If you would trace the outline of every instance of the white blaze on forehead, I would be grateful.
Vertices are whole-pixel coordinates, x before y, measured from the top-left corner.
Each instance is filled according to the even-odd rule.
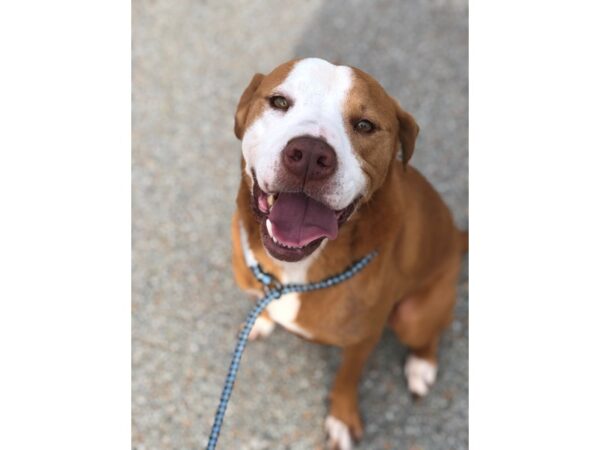
[[[326,140],[336,152],[338,163],[336,172],[327,183],[324,192],[324,200],[334,209],[341,209],[349,205],[359,194],[363,194],[367,184],[366,179],[347,133],[344,114],[344,107],[353,82],[353,73],[351,68],[344,66],[336,66],[326,61],[315,58],[308,58],[296,63],[282,84],[274,88],[272,93],[286,96],[293,103],[288,111],[284,112],[267,107],[245,132],[242,144],[242,149],[248,172],[254,169],[261,188],[272,192],[277,191],[276,180],[280,170],[281,152],[291,139],[301,136],[312,136]]]

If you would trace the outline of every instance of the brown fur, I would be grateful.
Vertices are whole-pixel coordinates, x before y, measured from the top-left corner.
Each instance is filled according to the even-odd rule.
[[[418,129],[416,122],[368,75],[355,69],[356,79],[346,107],[345,116],[370,118],[382,128],[373,136],[362,136],[348,132],[369,180],[369,191],[352,217],[339,231],[338,239],[328,242],[309,269],[308,281],[317,281],[342,270],[353,261],[374,250],[380,254],[357,276],[335,287],[300,295],[301,305],[295,322],[313,335],[315,341],[339,346],[344,349],[342,363],[331,392],[331,414],[348,424],[355,438],[362,436],[362,426],[358,411],[357,389],[361,372],[367,357],[378,341],[386,323],[392,328],[399,340],[419,356],[435,362],[437,345],[442,330],[451,322],[461,253],[466,249],[467,239],[455,226],[449,210],[431,184],[415,169],[406,165],[413,152]],[[237,283],[245,290],[261,288],[245,265],[239,235],[240,220],[248,233],[250,246],[259,262],[268,271],[279,274],[279,268],[267,254],[261,242],[259,227],[250,210],[250,180],[243,174],[237,198],[237,209],[232,222],[233,250],[233,268]],[[254,78],[242,97],[236,118],[236,136],[241,137],[244,130],[265,106],[261,99],[288,74],[294,62],[277,69],[274,76]],[[402,149],[402,162],[396,159],[399,141]]]

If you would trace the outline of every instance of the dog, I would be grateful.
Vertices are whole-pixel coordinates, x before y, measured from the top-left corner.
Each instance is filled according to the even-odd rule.
[[[462,253],[467,250],[468,235],[455,226],[451,213],[432,185],[415,169],[409,165],[419,130],[416,120],[393,99],[374,78],[357,68],[332,64],[316,57],[285,62],[267,75],[255,74],[240,98],[235,115],[234,131],[242,146],[242,173],[232,225],[233,269],[238,286],[257,297],[262,295],[261,287],[248,268],[249,261],[258,263],[284,283],[304,283],[318,281],[337,273],[374,250],[379,253],[363,271],[337,286],[308,293],[290,293],[271,303],[256,321],[249,339],[269,336],[276,324],[305,339],[343,348],[342,361],[331,390],[329,413],[325,421],[329,448],[349,450],[363,434],[357,392],[362,369],[387,324],[410,351],[404,366],[408,390],[416,396],[425,396],[436,379],[438,341],[443,330],[452,320]]]

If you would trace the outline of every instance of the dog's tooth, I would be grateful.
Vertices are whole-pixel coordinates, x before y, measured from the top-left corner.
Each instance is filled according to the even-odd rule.
[[[279,244],[279,242],[275,236],[273,234],[272,228],[272,224],[270,220],[268,219],[266,219],[266,226],[268,233],[270,237],[274,242]]]
[[[267,196],[267,203],[270,209],[272,207],[275,199],[275,196],[272,194],[271,194]]]

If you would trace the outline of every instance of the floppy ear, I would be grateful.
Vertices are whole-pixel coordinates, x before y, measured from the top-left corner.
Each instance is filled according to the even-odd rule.
[[[399,138],[401,145],[402,161],[405,168],[413,153],[418,133],[419,133],[419,127],[412,115],[402,109],[396,101],[396,115],[399,125]]]
[[[243,136],[248,112],[253,96],[264,77],[264,74],[256,73],[244,91],[239,101],[235,115],[234,132],[237,138],[241,140]]]

